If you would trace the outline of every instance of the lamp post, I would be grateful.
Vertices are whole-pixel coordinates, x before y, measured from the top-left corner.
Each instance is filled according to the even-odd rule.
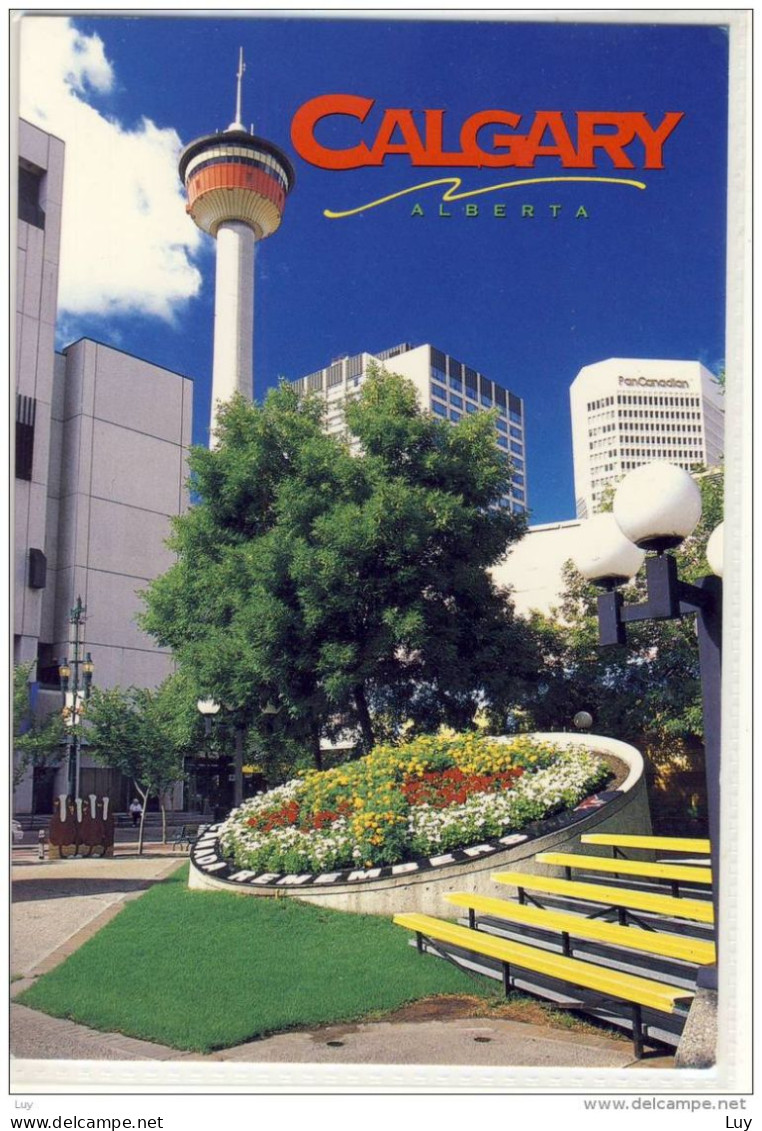
[[[82,716],[91,691],[94,666],[90,652],[81,655],[83,646],[82,633],[86,609],[78,595],[76,606],[71,609],[69,621],[72,631],[70,646],[73,650],[71,664],[66,656],[61,660],[58,670],[63,702],[62,712],[67,729],[67,791],[74,801],[79,795],[80,783],[81,727]]]
[[[706,555],[715,574],[703,577],[694,585],[679,580],[676,561],[671,553],[695,528],[701,516],[701,493],[688,471],[666,462],[656,461],[635,469],[624,478],[615,495],[613,514],[596,515],[581,530],[583,542],[574,561],[581,575],[604,589],[597,599],[600,646],[625,645],[627,623],[696,616],[704,730],[705,762],[716,940],[719,945],[719,906],[721,710],[722,531],[718,526],[709,541]],[[646,602],[626,606],[617,588],[636,574],[645,558]],[[697,984],[706,989],[717,990],[717,967],[701,967]]]
[[[213,718],[219,713],[221,706],[211,697],[199,698],[197,701],[197,708],[204,720],[205,736],[208,740],[211,734]],[[209,764],[205,755],[206,780],[205,785],[205,789],[209,789]],[[202,808],[205,809],[208,798],[206,793],[198,795],[203,796]],[[198,793],[198,785],[196,789]]]

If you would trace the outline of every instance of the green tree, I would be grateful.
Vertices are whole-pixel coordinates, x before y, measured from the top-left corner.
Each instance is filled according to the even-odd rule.
[[[184,676],[171,676],[158,689],[132,688],[93,689],[88,707],[88,751],[99,763],[114,767],[131,779],[141,800],[143,810],[139,828],[138,854],[143,852],[144,824],[149,797],[157,796],[162,814],[162,835],[166,841],[166,794],[183,776],[184,755],[194,748],[199,736],[199,718],[191,702]]]
[[[269,393],[262,407],[234,400],[221,411],[218,448],[193,450],[190,459],[197,505],[176,521],[171,545],[178,561],[147,590],[144,626],[192,672],[199,687],[236,711],[240,721],[266,745],[272,725],[261,713],[268,699],[281,706],[276,725],[292,740],[306,742],[319,766],[321,734],[340,719],[357,723],[366,749],[375,741],[373,714],[391,700],[404,703],[404,717],[469,724],[480,701],[505,699],[527,653],[522,626],[515,622],[509,597],[497,590],[487,571],[524,530],[524,520],[498,505],[508,488],[510,464],[495,443],[493,414],[470,414],[454,427],[420,411],[412,384],[393,374],[373,373],[346,407],[347,439],[326,434],[322,401],[302,396],[286,383]]]
[[[31,766],[56,764],[60,761],[66,736],[63,720],[60,713],[56,712],[46,718],[37,717],[31,706],[29,678],[35,665],[31,662],[14,666],[13,699],[13,745],[14,749],[13,782],[14,789],[19,785]]]

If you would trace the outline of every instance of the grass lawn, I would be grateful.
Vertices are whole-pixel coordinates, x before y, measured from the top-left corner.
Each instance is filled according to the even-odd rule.
[[[382,917],[338,912],[284,898],[256,898],[187,889],[187,865],[124,907],[117,917],[57,968],[43,976],[17,999],[25,1005],[105,1031],[115,1031],[185,1050],[204,1051],[227,1047],[265,1034],[305,1026],[353,1020],[394,1009],[405,1003],[436,994],[498,995],[497,987],[484,979],[476,980],[441,959],[420,955],[407,943],[411,935]]]

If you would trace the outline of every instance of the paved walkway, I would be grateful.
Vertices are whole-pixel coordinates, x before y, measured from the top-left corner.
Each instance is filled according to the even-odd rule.
[[[516,1021],[462,1017],[449,1020],[426,1020],[342,1025],[278,1035],[208,1055],[190,1054],[116,1034],[105,1034],[12,1003],[10,1023],[12,1057],[21,1060],[66,1059],[96,1061],[214,1062],[265,1063],[458,1065],[502,1067],[673,1067],[672,1057],[649,1058],[634,1063],[630,1041],[577,1029],[569,1032]],[[150,845],[144,857],[135,856],[133,845],[121,845],[112,860],[37,861],[35,850],[15,849],[12,870],[11,954],[12,996],[21,991],[34,978],[57,965],[117,913],[125,900],[139,896],[148,886],[164,878],[184,861],[165,846]]]

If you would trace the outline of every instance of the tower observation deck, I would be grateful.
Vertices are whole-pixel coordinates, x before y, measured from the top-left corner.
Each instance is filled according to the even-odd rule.
[[[241,121],[241,85],[245,67],[241,49],[237,77],[236,113],[234,122],[223,132],[198,138],[185,147],[179,160],[179,173],[187,191],[187,211],[198,226],[217,240],[211,430],[212,443],[219,404],[227,401],[238,391],[250,401],[253,397],[254,279],[255,243],[271,235],[281,224],[286,198],[296,179],[292,163],[276,145],[246,130]]]

